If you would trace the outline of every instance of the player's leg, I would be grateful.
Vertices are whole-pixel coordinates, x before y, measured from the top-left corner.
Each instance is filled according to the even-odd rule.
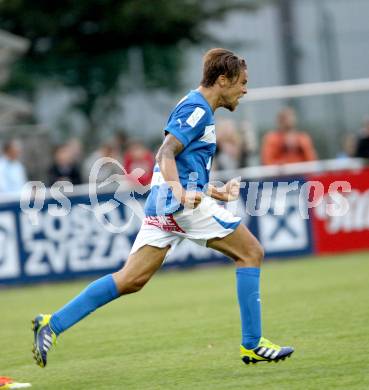
[[[232,233],[222,238],[215,238],[207,241],[207,246],[217,250],[234,260],[237,267],[236,273],[237,281],[237,291],[240,309],[242,331],[241,356],[245,363],[264,361],[277,361],[291,355],[294,349],[288,347],[280,347],[270,342],[262,337],[260,293],[260,267],[263,257],[263,250],[259,242],[245,226],[240,224]]]
[[[217,250],[234,260],[237,268],[236,272],[237,282],[237,290],[241,314],[242,332],[242,345],[249,349],[255,348],[257,346],[261,336],[261,315],[259,289],[260,267],[263,257],[263,249],[257,240],[243,224],[240,224],[234,232],[222,238],[215,238],[207,241],[207,246]]]
[[[122,269],[114,274],[107,275],[93,282],[89,285],[79,295],[58,311],[52,315],[50,323],[53,330],[58,335],[66,330],[92,312],[98,308],[115,299],[122,295],[139,291],[143,286],[160,267],[169,248],[158,248],[146,245],[136,252],[130,255],[126,263]]]
[[[207,247],[217,250],[234,260],[237,267],[240,268],[260,268],[264,255],[263,248],[255,237],[243,224],[239,224],[233,232],[221,238],[214,238],[207,241]]]
[[[148,245],[145,245],[136,252],[130,255],[124,267],[119,271],[113,274],[114,280],[120,295],[130,294],[139,291],[150,279],[153,275],[161,266],[167,253],[170,248],[170,245],[164,248],[160,248]]]
[[[38,315],[34,321],[34,355],[37,363],[42,367],[46,366],[47,357],[47,353],[56,340],[57,336],[87,316],[98,308],[123,295],[139,291],[151,277],[160,267],[170,247],[159,248],[147,245],[145,245],[136,252],[130,255],[122,270],[113,274],[107,275],[89,284],[81,293],[59,310],[52,315]]]

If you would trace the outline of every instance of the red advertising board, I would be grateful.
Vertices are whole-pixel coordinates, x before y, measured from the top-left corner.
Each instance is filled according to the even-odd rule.
[[[307,180],[322,183],[321,190],[324,188],[324,193],[319,196],[316,201],[316,206],[311,208],[312,224],[315,248],[315,253],[331,253],[365,249],[369,249],[369,168],[353,171],[343,171],[319,174],[307,177]]]

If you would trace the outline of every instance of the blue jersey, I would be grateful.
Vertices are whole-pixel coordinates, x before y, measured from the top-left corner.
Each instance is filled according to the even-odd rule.
[[[196,191],[202,191],[204,187],[209,181],[209,172],[211,167],[212,159],[216,149],[216,139],[213,112],[207,101],[199,91],[193,90],[178,103],[171,113],[164,131],[174,136],[183,144],[184,148],[175,158],[180,181],[182,185],[186,190]],[[145,213],[148,216],[165,215],[171,214],[183,208],[173,195],[171,190],[164,180],[160,172],[160,167],[155,165],[151,186],[151,191],[147,199],[145,206]]]

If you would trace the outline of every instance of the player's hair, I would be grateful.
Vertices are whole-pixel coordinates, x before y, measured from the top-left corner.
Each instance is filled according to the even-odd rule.
[[[220,48],[215,48],[208,51],[204,56],[203,77],[200,84],[204,87],[209,87],[213,86],[220,75],[224,75],[226,77],[231,80],[237,79],[242,69],[246,69],[247,67],[245,60],[237,56],[232,52],[228,50]]]

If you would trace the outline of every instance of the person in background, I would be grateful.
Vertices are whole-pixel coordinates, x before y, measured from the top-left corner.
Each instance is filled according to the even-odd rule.
[[[240,124],[239,130],[240,128],[241,143],[242,147],[241,148],[241,157],[240,166],[241,168],[246,167],[250,165],[258,165],[259,151],[258,143],[257,138],[255,133],[255,129],[251,122],[247,120],[243,120]]]
[[[3,153],[0,159],[0,193],[16,193],[20,192],[27,181],[26,171],[23,165],[20,160],[20,156],[22,151],[21,143],[17,139],[13,139],[4,143],[3,148]]]
[[[113,139],[114,142],[118,152],[121,155],[123,155],[129,143],[129,138],[126,133],[125,130],[121,129],[118,129],[115,133]]]
[[[155,163],[155,159],[154,154],[141,142],[136,140],[130,142],[123,157],[123,165],[127,173],[131,173],[134,169],[139,168],[143,169],[145,172],[138,180],[142,185],[146,185],[150,183],[152,177],[153,169]]]
[[[354,157],[355,155],[357,141],[355,135],[353,134],[346,134],[342,137],[341,148],[341,149],[337,155],[336,158],[342,160]]]
[[[299,131],[296,126],[297,122],[295,111],[292,108],[288,107],[280,111],[277,118],[278,124],[277,129],[269,132],[265,135],[262,142],[261,157],[261,163],[265,165],[282,164],[304,162],[316,160],[317,156],[311,139],[307,133]]]
[[[364,158],[368,159],[369,157],[369,118],[364,119],[364,124],[357,142],[355,154],[356,157]]]
[[[218,170],[230,170],[240,168],[242,149],[242,141],[237,129],[235,121],[228,119],[221,119],[218,123],[216,128],[217,144],[217,148],[214,168]]]
[[[53,162],[50,168],[49,167],[48,178],[49,184],[50,186],[59,181],[66,181],[70,182],[74,185],[82,184],[81,175],[78,166],[75,160],[75,154],[73,150],[69,144],[64,144],[56,147],[54,151]]]
[[[102,164],[97,175],[97,182],[101,183],[113,175],[118,174],[122,175],[122,172],[119,166],[121,160],[121,156],[119,152],[118,148],[114,140],[108,140],[110,141],[103,142],[98,149],[93,152],[90,156],[88,156],[83,165],[83,176],[84,182],[88,183],[91,171],[92,168],[97,161],[102,158],[108,158],[113,159],[117,161],[117,163],[111,162],[107,162]]]
[[[70,153],[71,159],[75,165],[79,166],[81,162],[83,154],[83,148],[80,139],[76,138],[70,138],[66,143],[67,148],[68,148]]]

